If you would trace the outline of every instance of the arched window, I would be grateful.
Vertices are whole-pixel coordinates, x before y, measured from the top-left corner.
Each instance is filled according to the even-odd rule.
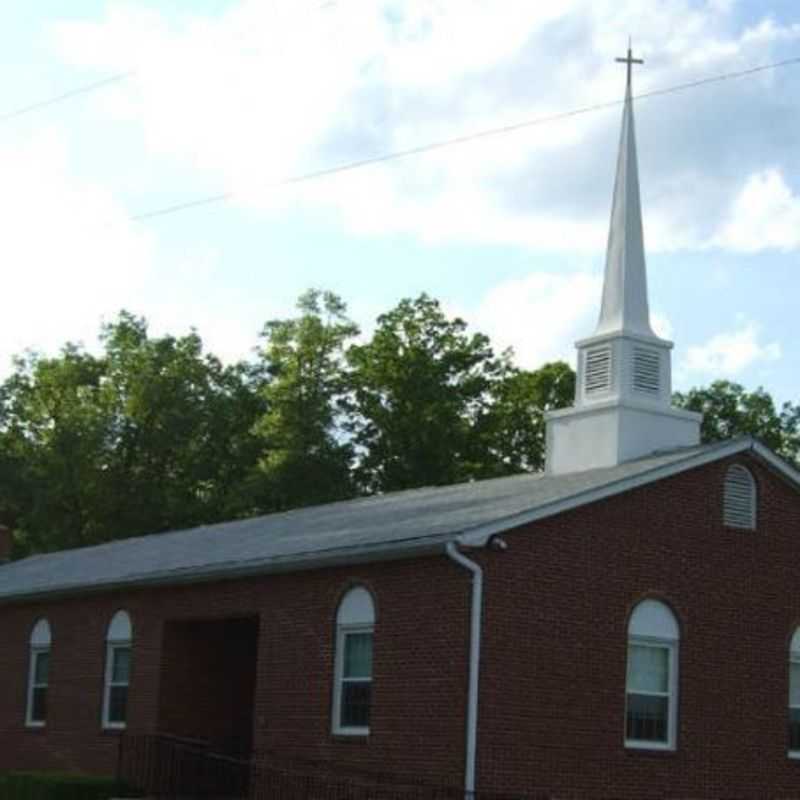
[[[33,628],[30,639],[30,651],[26,713],[26,725],[33,727],[41,727],[45,725],[47,714],[47,702],[49,683],[49,667],[51,643],[51,631],[47,619],[40,619]]]
[[[730,467],[726,474],[724,485],[724,505],[723,512],[724,524],[729,527],[751,530],[755,530],[756,526],[757,494],[755,481],[750,471],[743,466],[737,464]]]
[[[375,620],[374,604],[370,593],[362,587],[355,587],[347,592],[338,607],[334,683],[333,730],[334,734],[353,735],[365,735],[369,733],[371,707],[373,639]]]
[[[132,627],[130,617],[126,611],[120,610],[113,617],[108,628],[106,640],[106,655],[102,721],[105,728],[123,729],[126,725],[130,674],[132,639]]]
[[[673,612],[663,603],[653,600],[645,600],[636,606],[629,621],[626,690],[626,726],[625,743],[628,748],[675,749],[678,700],[678,660],[679,628]]]
[[[795,758],[800,758],[800,628],[798,628],[793,635],[790,646],[789,683],[789,756]]]

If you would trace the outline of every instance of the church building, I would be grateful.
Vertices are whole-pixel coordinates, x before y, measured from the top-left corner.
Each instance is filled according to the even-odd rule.
[[[577,342],[578,374],[574,407],[548,414],[546,472],[400,492],[0,563],[0,770],[43,769],[113,774],[125,743],[149,734],[194,743],[208,752],[241,759],[266,757],[336,765],[337,769],[398,775],[460,790],[563,798],[800,797],[800,473],[752,438],[701,444],[700,415],[671,407],[671,348],[650,326],[628,51],[628,73],[599,322],[592,336]],[[0,559],[9,554],[9,531],[0,531]]]

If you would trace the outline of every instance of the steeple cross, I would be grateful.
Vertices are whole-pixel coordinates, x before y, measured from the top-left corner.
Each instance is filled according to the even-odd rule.
[[[630,39],[626,57],[619,57],[614,60],[617,62],[627,64],[627,86],[630,87],[632,79],[632,64],[642,64],[644,63],[643,59],[637,59],[632,57],[632,52]]]

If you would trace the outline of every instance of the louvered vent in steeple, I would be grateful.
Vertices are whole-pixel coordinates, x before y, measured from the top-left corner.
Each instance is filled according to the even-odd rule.
[[[660,354],[655,350],[634,345],[633,352],[632,388],[637,392],[653,395],[658,395],[660,390]]]
[[[611,388],[612,364],[612,354],[610,345],[591,349],[586,353],[584,386],[586,395],[594,395],[606,392]]]

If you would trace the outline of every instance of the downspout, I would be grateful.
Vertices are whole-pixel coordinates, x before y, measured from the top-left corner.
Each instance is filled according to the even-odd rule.
[[[454,541],[446,544],[446,555],[460,566],[472,574],[472,586],[470,630],[468,692],[466,731],[466,752],[464,785],[466,798],[473,798],[475,789],[478,711],[479,697],[479,673],[481,646],[481,625],[483,582],[483,572],[480,566],[460,553]]]

